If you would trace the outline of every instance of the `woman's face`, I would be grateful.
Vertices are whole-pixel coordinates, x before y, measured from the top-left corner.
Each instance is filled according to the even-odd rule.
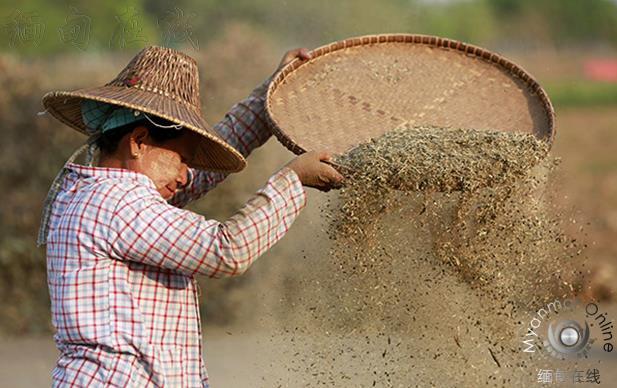
[[[131,155],[131,162],[130,169],[147,175],[154,183],[158,191],[164,199],[169,200],[175,194],[176,190],[187,184],[188,170],[187,162],[192,159],[198,135],[186,130],[180,137],[166,141],[161,144],[154,141],[149,135],[146,127],[137,127],[130,135],[129,144]]]

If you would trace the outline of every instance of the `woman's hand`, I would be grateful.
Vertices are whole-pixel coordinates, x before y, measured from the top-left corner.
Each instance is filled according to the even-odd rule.
[[[307,60],[312,58],[307,48],[295,48],[297,49],[290,50],[286,52],[281,60],[279,65],[275,72],[277,72],[286,65],[292,61],[296,58],[303,60]]]
[[[320,190],[326,192],[333,188],[341,188],[344,178],[334,167],[322,161],[329,161],[331,157],[330,153],[324,151],[320,152],[316,151],[309,151],[297,157],[285,165],[295,171],[303,185],[315,188]]]

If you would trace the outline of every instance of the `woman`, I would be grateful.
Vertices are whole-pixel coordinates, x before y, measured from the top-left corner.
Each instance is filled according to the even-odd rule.
[[[309,152],[297,157],[272,175],[265,184],[241,209],[225,222],[210,220],[180,208],[211,190],[231,172],[240,171],[252,149],[265,143],[271,134],[264,117],[264,99],[269,79],[253,91],[248,98],[236,104],[220,123],[211,129],[201,116],[197,67],[193,58],[169,48],[149,47],[138,54],[113,81],[104,86],[73,91],[49,93],[42,98],[47,111],[66,124],[90,136],[88,143],[71,157],[54,182],[48,196],[38,241],[47,245],[48,279],[56,344],[61,353],[52,375],[54,386],[208,386],[208,376],[203,362],[197,285],[193,276],[198,274],[216,277],[240,275],[261,255],[283,237],[306,203],[305,185],[326,191],[342,183],[342,176],[324,161],[330,158],[327,152]],[[287,52],[278,69],[297,57],[304,60],[311,58],[305,49]],[[88,149],[87,165],[72,163],[78,153]],[[94,151],[99,148],[98,166],[92,166]]]

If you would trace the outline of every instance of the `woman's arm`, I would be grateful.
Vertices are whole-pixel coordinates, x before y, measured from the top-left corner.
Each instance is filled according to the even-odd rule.
[[[202,216],[170,205],[154,192],[143,188],[135,188],[123,196],[114,213],[110,230],[111,257],[116,259],[134,261],[149,265],[162,267],[189,275],[201,274],[213,277],[228,277],[242,274],[255,260],[274,245],[287,231],[306,203],[306,193],[296,172],[288,167],[283,167],[269,179],[243,207],[225,222],[206,219]]]
[[[266,91],[271,79],[270,77],[252,91],[248,97],[234,105],[221,121],[214,126],[215,129],[227,143],[231,145],[246,158],[252,151],[265,143],[272,134],[265,117],[265,107]],[[189,182],[169,200],[170,204],[177,207],[183,207],[190,202],[199,198],[212,189],[227,177],[229,173],[216,172],[194,169],[189,169]]]
[[[214,126],[223,139],[235,148],[246,158],[256,148],[264,144],[272,134],[266,119],[265,105],[267,89],[272,79],[277,72],[295,59],[307,60],[312,57],[306,48],[299,48],[285,52],[275,72],[253,91],[249,96],[232,107],[223,120]],[[194,169],[189,169],[189,182],[185,187],[169,200],[170,204],[179,207],[183,207],[191,201],[198,199],[226,178],[229,173],[212,172]]]

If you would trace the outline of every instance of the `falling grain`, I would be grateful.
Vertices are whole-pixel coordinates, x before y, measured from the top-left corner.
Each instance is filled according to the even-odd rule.
[[[564,234],[559,213],[552,205],[549,178],[558,162],[548,155],[548,145],[529,134],[483,130],[403,126],[359,146],[333,160],[346,177],[345,186],[325,208],[329,223],[327,230],[332,245],[328,256],[311,263],[311,270],[302,279],[300,304],[312,307],[301,313],[294,324],[309,337],[294,336],[294,348],[310,337],[315,357],[324,361],[307,367],[307,373],[318,373],[327,381],[334,381],[343,373],[359,385],[404,386],[413,380],[420,386],[516,386],[533,381],[533,369],[525,367],[526,358],[518,350],[518,329],[522,314],[546,301],[572,292],[571,263],[581,249]],[[316,342],[314,333],[326,333],[320,340]]]

